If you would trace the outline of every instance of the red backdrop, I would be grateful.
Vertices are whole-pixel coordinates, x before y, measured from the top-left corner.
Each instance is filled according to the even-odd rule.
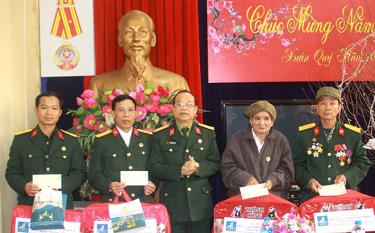
[[[123,51],[117,46],[117,23],[124,14],[130,10],[142,10],[151,16],[155,23],[156,29],[157,42],[156,46],[151,53],[151,59],[154,65],[168,70],[183,75],[187,81],[191,90],[196,97],[198,106],[202,106],[201,84],[200,71],[199,36],[198,11],[198,1],[185,0],[94,0],[95,41],[96,67],[96,73],[98,74],[116,69],[122,66],[124,61]],[[84,83],[85,89],[89,88],[89,84],[91,77],[86,77]]]
[[[343,72],[343,49],[367,36],[372,33],[372,37],[368,39],[367,44],[359,43],[348,56],[345,78],[349,78],[358,65],[364,65],[356,80],[374,80],[375,48],[375,0],[344,0],[340,1],[320,0],[265,0],[207,0],[208,51],[208,64],[209,82],[257,82],[318,81],[336,81],[341,80]]]

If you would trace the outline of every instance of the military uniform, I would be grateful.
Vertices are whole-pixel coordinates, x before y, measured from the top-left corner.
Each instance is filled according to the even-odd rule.
[[[191,128],[186,146],[180,132],[175,124],[160,128],[154,132],[154,140],[149,165],[150,172],[156,176],[162,182],[160,193],[160,202],[166,205],[172,222],[172,227],[174,222],[185,222],[198,221],[212,217],[213,213],[211,194],[212,189],[208,181],[208,177],[218,172],[220,161],[220,157],[215,138],[214,128],[194,122]],[[181,168],[188,159],[189,154],[193,156],[195,160],[199,165],[198,171],[190,176],[185,176],[181,177]]]
[[[67,208],[72,208],[72,191],[79,187],[86,180],[86,169],[82,151],[75,135],[57,128],[57,126],[49,138],[41,131],[39,127],[36,128],[17,133],[13,140],[10,150],[10,157],[8,161],[5,176],[8,183],[19,195],[18,200],[18,205],[32,205],[34,198],[27,195],[24,190],[26,183],[32,181],[32,174],[62,174],[62,192],[67,194]]]
[[[355,127],[347,124],[343,125],[337,122],[334,130],[331,135],[332,138],[327,143],[327,137],[323,131],[321,124],[313,123],[305,125],[299,127],[299,134],[297,138],[297,147],[294,160],[296,174],[296,178],[302,189],[302,202],[316,195],[316,193],[311,192],[307,186],[310,179],[316,179],[322,185],[326,185],[333,184],[337,175],[342,174],[346,177],[347,181],[346,187],[354,190],[367,173],[369,166],[369,161],[361,140],[360,128]]]
[[[129,148],[125,143],[116,127],[112,130],[110,130],[98,135],[94,143],[92,159],[89,170],[89,183],[103,195],[102,200],[103,202],[112,201],[114,197],[114,193],[109,191],[109,186],[112,181],[120,182],[120,171],[147,171],[147,161],[149,157],[150,149],[152,138],[152,133],[146,131],[133,128],[132,135],[130,141]],[[151,202],[152,200],[151,196],[146,196],[144,193],[144,186],[127,186],[125,189],[132,199],[140,198],[141,202]],[[149,177],[149,179],[156,184],[156,182],[153,178]]]

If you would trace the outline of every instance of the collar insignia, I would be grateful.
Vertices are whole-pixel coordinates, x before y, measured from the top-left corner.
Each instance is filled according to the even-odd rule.
[[[175,133],[175,128],[170,128],[169,132],[169,136],[173,136]]]

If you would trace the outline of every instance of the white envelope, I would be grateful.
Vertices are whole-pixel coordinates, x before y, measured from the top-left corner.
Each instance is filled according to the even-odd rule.
[[[148,181],[148,171],[121,171],[120,178],[121,176],[121,182],[126,184],[126,186],[143,186],[147,185]]]
[[[61,189],[62,183],[62,179],[61,174],[36,174],[32,176],[32,180],[33,184],[37,184],[38,185],[40,189],[46,188],[57,189]]]
[[[240,186],[240,190],[242,197],[242,199],[246,199],[251,198],[268,195],[269,193],[268,189],[266,187],[265,183],[261,183],[263,184],[252,185],[241,187]]]
[[[342,182],[338,183],[340,184],[324,185],[318,190],[320,196],[336,196],[345,194],[346,192],[345,184]]]

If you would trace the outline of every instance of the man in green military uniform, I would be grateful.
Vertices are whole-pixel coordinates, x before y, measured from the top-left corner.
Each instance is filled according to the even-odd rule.
[[[316,107],[317,113],[321,122],[308,124],[299,127],[299,133],[297,139],[297,147],[294,162],[296,174],[296,179],[301,187],[302,191],[302,202],[317,194],[322,185],[326,185],[343,182],[347,188],[353,189],[357,189],[357,186],[366,175],[369,167],[369,161],[361,140],[360,128],[347,124],[342,124],[336,120],[341,108],[341,94],[339,90],[333,87],[323,87],[318,90],[316,98]]]
[[[208,181],[208,177],[215,174],[219,170],[220,158],[219,153],[215,139],[215,134],[213,128],[196,122],[195,119],[197,108],[194,96],[188,90],[182,90],[177,93],[173,100],[173,113],[175,121],[172,125],[159,128],[154,133],[154,141],[149,163],[149,168],[150,172],[162,181],[160,193],[160,202],[166,205],[171,219],[172,233],[206,233],[211,232],[211,218],[213,214],[213,210],[211,196],[212,189]]]
[[[137,129],[133,127],[136,117],[136,103],[134,99],[127,95],[118,95],[112,102],[112,112],[114,117],[115,125],[113,129],[97,135],[94,145],[93,154],[89,171],[89,183],[103,195],[102,201],[112,201],[115,193],[119,193],[124,187],[132,199],[138,198],[143,202],[152,202],[151,194],[155,191],[156,187],[154,183],[154,179],[150,178],[147,184],[143,186],[129,186],[125,183],[121,181],[120,177],[121,171],[146,171],[147,161],[149,157],[152,137],[152,133],[144,130]]]
[[[13,140],[10,150],[10,156],[7,165],[5,176],[8,183],[18,194],[18,205],[33,205],[34,196],[41,190],[37,184],[33,184],[32,177],[35,174],[61,174],[62,180],[62,192],[67,194],[67,208],[72,208],[72,191],[81,185],[86,180],[86,170],[82,151],[75,135],[57,128],[56,124],[61,116],[62,110],[62,99],[55,93],[51,92],[47,92],[38,96],[35,101],[35,113],[39,124],[33,129],[26,130],[17,133]]]

